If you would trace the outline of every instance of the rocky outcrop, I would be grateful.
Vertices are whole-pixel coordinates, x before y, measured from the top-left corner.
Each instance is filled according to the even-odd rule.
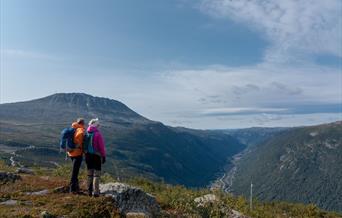
[[[145,217],[156,217],[160,216],[161,209],[154,196],[143,191],[139,188],[134,187],[126,184],[115,182],[117,183],[109,183],[100,185],[100,190],[101,194],[112,197],[115,205],[119,210],[121,214],[125,215],[139,214],[141,218],[143,213]]]
[[[22,178],[18,175],[13,173],[5,172],[0,172],[0,184],[12,183],[16,181],[16,180],[20,180]]]

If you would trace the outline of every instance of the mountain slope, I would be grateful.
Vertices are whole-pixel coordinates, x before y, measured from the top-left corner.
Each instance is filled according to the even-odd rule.
[[[148,120],[130,109],[125,105],[117,101],[105,98],[94,97],[86,94],[73,93],[69,94],[58,94],[31,101],[0,105],[0,149],[5,150],[9,148],[16,150],[13,157],[18,161],[28,165],[47,165],[52,166],[63,162],[63,154],[58,153],[58,143],[60,131],[78,117],[83,117],[87,120],[98,116],[101,121],[101,129],[106,140],[108,159],[104,169],[117,177],[127,177],[131,175],[141,175],[153,178],[160,178],[169,183],[178,183],[189,186],[206,186],[210,180],[214,179],[229,157],[242,150],[246,147],[230,136],[220,133],[208,131],[186,131],[179,128],[168,127],[159,122]],[[29,145],[35,146],[27,149]]]
[[[220,130],[223,132],[227,134],[232,136],[240,141],[240,142],[249,146],[254,146],[266,141],[275,136],[279,133],[287,129],[289,129],[285,127],[250,127],[252,128],[238,129],[234,129]]]
[[[242,158],[238,163],[237,170],[233,184],[233,192],[239,194],[249,195],[249,189],[251,180],[253,181],[255,197],[262,200],[283,200],[297,202],[314,203],[325,209],[332,210],[342,211],[342,172],[341,168],[342,164],[342,121],[329,124],[309,127],[302,127],[285,130],[269,140],[259,145],[254,147],[246,154]]]

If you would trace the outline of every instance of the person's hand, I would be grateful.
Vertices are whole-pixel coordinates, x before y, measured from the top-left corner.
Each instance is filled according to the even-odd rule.
[[[106,161],[106,157],[102,157],[102,163],[103,165]]]

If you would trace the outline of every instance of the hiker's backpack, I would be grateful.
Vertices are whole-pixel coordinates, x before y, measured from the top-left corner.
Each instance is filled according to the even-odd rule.
[[[86,153],[95,154],[95,150],[93,145],[93,141],[95,133],[96,132],[86,132],[86,134],[84,136],[83,145],[83,149],[84,153]]]
[[[60,148],[65,150],[70,151],[74,150],[77,146],[74,142],[73,139],[74,139],[74,135],[76,130],[75,128],[66,128],[62,130],[61,135],[60,144]]]

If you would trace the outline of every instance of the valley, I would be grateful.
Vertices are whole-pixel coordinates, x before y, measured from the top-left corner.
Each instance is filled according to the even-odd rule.
[[[107,162],[104,166],[104,172],[116,178],[125,180],[134,177],[142,177],[157,181],[189,187],[201,188],[209,186],[213,189],[220,189],[238,196],[249,197],[250,181],[254,184],[255,198],[262,201],[284,201],[316,204],[325,210],[342,211],[342,187],[341,182],[342,176],[340,168],[342,164],[342,121],[315,126],[287,128],[258,128],[215,130],[199,130],[167,126],[159,122],[150,120],[136,113],[120,102],[105,98],[101,98],[79,93],[62,93],[31,101],[7,104],[0,104],[0,159],[9,165],[20,167],[38,167],[54,168],[68,164],[70,160],[65,160],[65,153],[61,153],[58,146],[60,131],[71,124],[77,117],[83,117],[87,120],[94,117],[99,117],[102,124],[101,130],[105,137],[108,157]]]

